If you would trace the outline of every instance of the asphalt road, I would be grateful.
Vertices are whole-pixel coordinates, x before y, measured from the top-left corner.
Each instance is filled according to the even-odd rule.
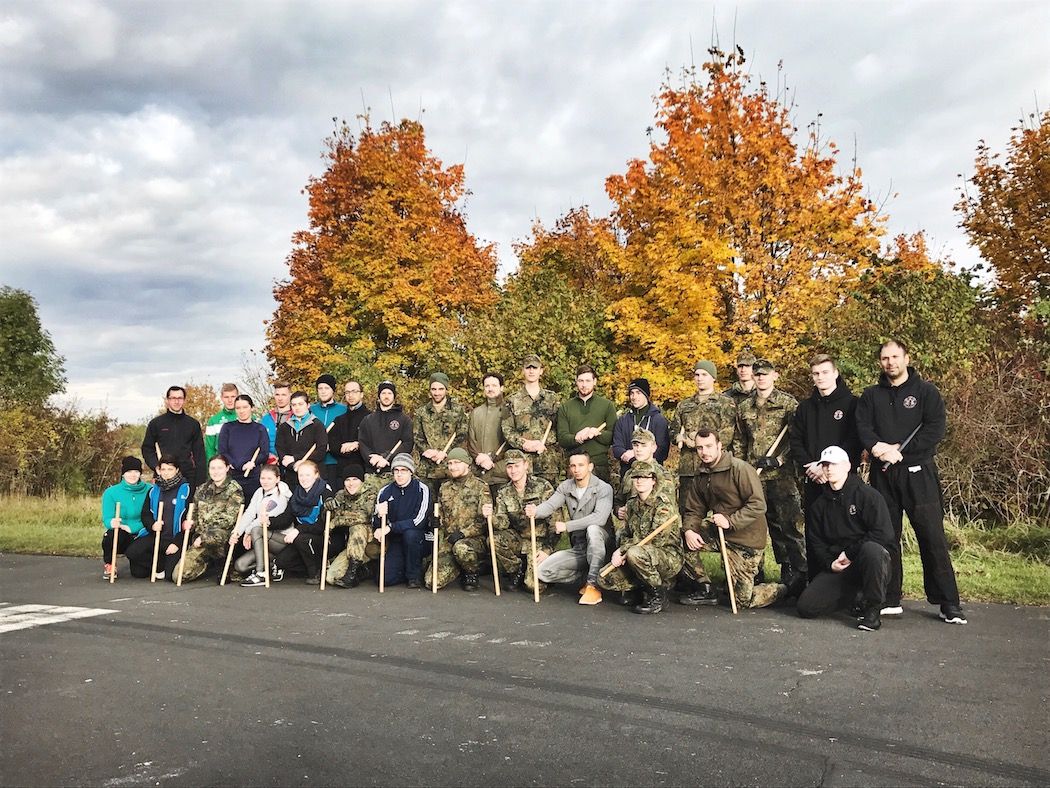
[[[102,581],[96,560],[0,555],[0,782],[4,785],[650,785],[1050,785],[1050,609],[970,604],[970,625],[945,626],[929,606],[914,603],[877,633],[861,633],[845,618],[802,622],[791,607],[732,615],[727,609],[677,607],[659,616],[637,616],[609,603],[582,609],[570,588],[534,603],[528,594],[443,592],[316,589],[291,578],[267,591],[198,581],[183,588],[124,578],[112,586]],[[79,618],[77,611],[29,610],[31,604],[113,611]]]

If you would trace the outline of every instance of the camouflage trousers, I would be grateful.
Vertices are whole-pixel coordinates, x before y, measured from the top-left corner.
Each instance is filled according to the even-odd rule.
[[[437,588],[443,588],[459,577],[461,571],[473,573],[477,573],[482,562],[488,558],[489,550],[486,537],[465,537],[459,540],[450,548],[444,533],[442,534],[439,544],[437,567]],[[431,552],[423,560],[428,564],[424,577],[424,585],[430,589],[432,583],[432,544],[427,542]]]
[[[342,551],[330,562],[327,572],[326,582],[331,582],[343,576],[349,567],[349,560],[355,560],[363,563],[369,560],[378,559],[380,552],[379,542],[374,538],[374,533],[369,524],[359,523],[349,527],[347,544],[346,549]]]
[[[642,585],[652,588],[665,588],[671,584],[682,568],[683,561],[680,555],[665,548],[650,544],[641,546],[636,545],[628,548],[626,552],[626,562],[603,577],[599,575],[598,585],[604,589],[622,592],[630,591]],[[607,564],[603,572],[612,564]]]
[[[184,563],[183,576],[183,582],[192,581],[202,576],[207,570],[210,562],[219,559],[225,559],[227,543],[214,544],[204,543],[199,547],[193,547],[192,542],[186,551],[185,556],[176,563],[173,573],[173,579],[177,580],[180,567]]]
[[[764,552],[727,542],[726,546],[737,606],[744,608],[758,608],[767,606],[783,598],[787,586],[771,583],[754,584],[754,579]],[[682,573],[687,579],[700,583],[709,583],[710,580],[702,563],[701,554],[704,550],[719,553],[717,533],[704,534],[705,546],[702,551],[691,551],[686,547]]]
[[[531,535],[523,535],[511,529],[494,531],[494,541],[496,548],[496,559],[500,571],[506,574],[513,575],[519,571],[524,560],[526,571],[524,582],[527,589],[532,590],[534,586],[534,556],[531,549]],[[537,550],[551,554],[558,540],[552,539],[548,536],[541,537],[537,535]],[[541,592],[545,590],[547,584],[540,582],[539,587]]]
[[[804,518],[801,508],[799,490],[793,478],[781,477],[761,481],[767,505],[766,519],[775,558],[779,566],[789,565],[792,570],[798,574],[807,575],[807,563],[803,530],[804,526]]]

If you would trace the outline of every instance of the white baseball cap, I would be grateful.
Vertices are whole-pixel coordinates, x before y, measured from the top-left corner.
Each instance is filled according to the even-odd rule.
[[[839,447],[834,445],[826,448],[821,452],[818,462],[822,464],[829,463],[827,464],[850,463],[850,459],[846,451]]]

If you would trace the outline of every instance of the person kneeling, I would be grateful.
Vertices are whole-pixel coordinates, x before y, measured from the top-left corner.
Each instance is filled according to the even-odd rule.
[[[193,538],[182,560],[182,580],[186,582],[194,580],[205,574],[210,564],[225,557],[230,535],[237,523],[238,514],[243,501],[243,490],[240,484],[229,475],[229,466],[224,455],[217,455],[209,461],[209,482],[196,489],[193,498],[195,508],[191,519],[187,518],[185,527],[193,531]],[[178,565],[175,570],[176,579],[179,574]]]
[[[683,560],[681,520],[672,482],[659,481],[657,469],[652,461],[636,461],[631,469],[633,486],[635,494],[627,503],[625,527],[617,534],[617,548],[612,554],[610,563],[599,576],[599,584],[603,589],[624,592],[626,601],[633,602],[632,612],[643,614],[655,614],[661,612],[665,603],[667,590],[682,568]],[[647,545],[638,543],[662,527],[662,529]],[[639,588],[641,592],[641,600],[636,599]]]
[[[181,533],[188,503],[192,493],[192,485],[182,477],[176,458],[165,454],[158,461],[157,475],[144,501],[141,513],[141,519],[144,529],[126,550],[132,576],[138,578],[150,577],[155,540],[159,540],[158,563],[155,579],[167,579],[174,581],[173,571],[179,560],[181,551]]]
[[[797,611],[802,618],[814,618],[851,605],[859,592],[861,600],[861,614],[858,629],[875,632],[881,625],[880,611],[883,605],[890,572],[890,554],[895,538],[887,505],[879,492],[865,484],[852,472],[849,455],[837,445],[824,448],[819,460],[826,472],[827,486],[811,506],[809,522],[810,560],[818,572],[797,601]]]
[[[391,460],[393,482],[385,485],[379,492],[373,520],[374,534],[376,541],[385,536],[385,553],[382,571],[385,585],[391,586],[407,581],[408,588],[421,588],[422,581],[423,546],[427,536],[431,537],[429,519],[431,504],[429,488],[414,477],[415,464],[410,454],[400,453]]]
[[[325,509],[332,512],[332,529],[343,527],[348,528],[346,548],[337,555],[328,568],[327,580],[334,585],[345,588],[354,588],[368,576],[367,563],[371,557],[378,557],[380,545],[374,538],[371,524],[380,485],[377,477],[371,474],[365,481],[363,467],[352,467],[343,483],[343,489],[325,503]]]
[[[266,551],[270,554],[270,570],[272,582],[283,580],[283,571],[275,566],[276,556],[289,546],[284,541],[284,532],[292,523],[292,515],[289,504],[292,493],[286,484],[280,480],[280,472],[276,465],[264,465],[259,474],[260,488],[255,491],[249,504],[229,539],[230,549],[245,551],[234,561],[234,569],[240,575],[247,575],[240,585],[244,587],[265,587]],[[267,530],[269,543],[264,551],[263,534],[264,523]]]
[[[293,493],[290,505],[294,523],[284,532],[283,538],[286,545],[291,545],[293,549],[285,549],[277,556],[276,565],[280,570],[296,572],[305,570],[306,577],[305,582],[310,585],[319,585],[321,572],[324,568],[321,563],[325,533],[323,511],[324,502],[332,496],[332,491],[320,475],[318,465],[311,460],[299,461],[297,473],[298,486]]]
[[[443,588],[462,574],[461,585],[465,591],[478,591],[478,577],[481,563],[488,558],[488,543],[485,533],[485,516],[482,509],[490,502],[488,486],[471,473],[470,458],[465,450],[457,447],[447,454],[448,478],[439,491],[441,539],[438,546],[437,575],[437,588]],[[427,569],[423,584],[431,588],[435,566]]]

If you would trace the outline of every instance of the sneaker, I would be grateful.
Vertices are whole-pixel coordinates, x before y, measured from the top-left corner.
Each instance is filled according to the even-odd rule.
[[[240,583],[240,587],[265,587],[265,579],[254,571],[249,576]]]
[[[876,632],[881,626],[881,622],[880,611],[878,607],[873,607],[866,609],[863,616],[859,621],[857,626],[859,630]]]
[[[108,580],[112,577],[110,576],[117,577],[113,564],[109,563],[105,563],[102,577],[104,580]]]
[[[953,624],[967,624],[967,620],[960,606],[955,604],[941,604],[939,616],[946,623]]]
[[[273,563],[270,572],[271,582],[281,582],[284,578],[284,570],[277,567],[276,563]]]
[[[155,573],[154,578],[156,580],[164,580],[165,578],[165,573],[162,571]]]
[[[888,606],[881,609],[881,615],[885,616],[898,617],[902,616],[904,611],[900,604],[895,606]]]
[[[588,584],[585,588],[579,600],[578,604],[585,605],[598,605],[602,600],[602,592],[594,585]]]

